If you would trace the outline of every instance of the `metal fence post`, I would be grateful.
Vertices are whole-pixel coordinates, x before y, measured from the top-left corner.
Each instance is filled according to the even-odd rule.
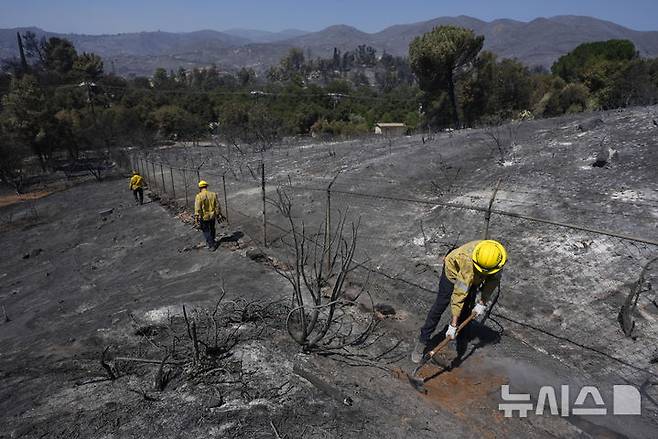
[[[489,203],[487,211],[485,213],[485,225],[484,240],[489,239],[489,230],[491,213],[493,204],[501,183],[501,180],[499,179],[494,190],[491,198]]]
[[[264,162],[261,162],[261,181],[262,203],[262,219],[263,245],[267,248],[267,229],[266,208],[266,202],[265,179],[265,167]]]
[[[156,188],[158,187],[157,182],[157,180],[155,168],[155,163],[153,162],[151,162],[152,168],[152,177],[154,187]]]
[[[326,218],[324,242],[324,250],[327,254],[327,276],[330,276],[331,268],[331,262],[332,258],[331,255],[332,245],[331,241],[332,239],[331,235],[332,231],[331,226],[331,190],[332,186],[338,177],[340,172],[335,175],[335,176],[330,183],[327,188],[326,213]]]
[[[145,157],[144,162],[144,167],[146,172],[146,176],[147,182],[150,187],[151,184],[151,179],[149,173],[148,165],[149,163],[147,159]]]
[[[225,174],[222,174],[223,195],[224,201],[224,215],[226,220],[228,224],[230,224],[229,220],[228,211],[227,197],[226,184]]]
[[[169,167],[170,173],[171,182],[172,188],[172,197],[175,201],[176,197],[174,181],[173,173],[173,169],[171,166]]]
[[[188,197],[188,185],[186,173],[186,169],[184,167],[183,169],[183,178],[184,182],[185,202],[185,207],[187,208],[189,204]]]
[[[164,177],[163,166],[161,162],[160,164],[160,169],[161,173],[162,185],[163,193],[166,193],[166,186]]]

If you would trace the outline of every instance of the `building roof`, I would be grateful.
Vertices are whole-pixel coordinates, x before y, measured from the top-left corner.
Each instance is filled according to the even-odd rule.
[[[376,123],[376,127],[377,126],[381,128],[388,127],[405,127],[405,124],[403,123]]]

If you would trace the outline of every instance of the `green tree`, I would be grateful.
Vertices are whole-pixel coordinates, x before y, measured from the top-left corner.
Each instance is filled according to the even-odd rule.
[[[508,118],[522,110],[526,110],[530,107],[532,92],[532,86],[529,73],[527,67],[515,60],[507,59],[503,59],[501,62],[497,63],[496,68],[495,94],[496,100],[495,105],[503,117]]]
[[[159,108],[153,112],[151,117],[157,128],[161,137],[170,139],[183,140],[196,139],[204,128],[203,123],[195,116],[181,107],[174,105],[166,105]]]
[[[658,85],[655,80],[655,71],[652,75],[652,65],[657,62],[654,60],[635,59],[625,64],[617,67],[617,69],[608,71],[605,86],[597,91],[596,96],[597,103],[604,109],[624,107],[631,105],[647,105],[656,104],[658,97]]]
[[[103,62],[99,55],[92,53],[84,53],[81,55],[76,57],[72,67],[81,80],[95,82],[103,76]]]
[[[495,113],[496,109],[492,107],[494,102],[493,93],[497,76],[497,64],[496,55],[490,52],[484,51],[477,59],[474,63],[474,68],[471,75],[468,75],[463,81],[460,88],[460,92],[464,121],[467,126],[471,126],[480,121],[485,115]]]
[[[74,160],[78,160],[80,153],[80,143],[79,134],[81,130],[82,122],[81,123],[82,115],[78,110],[74,109],[66,110],[64,109],[57,112],[54,117],[57,122],[60,134],[63,139],[63,142],[70,158]]]
[[[572,83],[566,85],[559,93],[559,112],[564,113],[575,113],[585,111],[588,106],[589,96],[590,98],[589,91],[583,84],[577,83]]]
[[[152,80],[153,88],[157,90],[164,90],[173,88],[173,85],[165,68],[157,68],[154,73]]]
[[[47,122],[46,98],[36,78],[31,75],[25,75],[21,78],[13,78],[9,92],[2,100],[3,111],[2,118],[5,129],[15,140],[28,147],[37,155],[44,172],[52,152],[52,148],[45,143]]]
[[[0,181],[12,187],[18,193],[22,193],[25,174],[25,168],[24,166],[25,160],[29,155],[29,151],[13,138],[12,133],[6,131],[0,123]]]
[[[549,117],[555,116],[563,114],[564,110],[560,101],[560,96],[562,91],[567,85],[564,80],[559,77],[556,76],[552,77],[547,85],[547,90],[536,105],[534,109],[534,114]]]
[[[237,76],[240,86],[245,87],[250,84],[255,80],[256,75],[254,69],[242,67],[238,73]]]
[[[631,41],[625,40],[608,40],[581,44],[572,51],[558,59],[551,68],[552,73],[559,76],[567,82],[572,82],[579,81],[587,83],[586,73],[592,69],[593,65],[609,62],[629,61],[637,57],[637,53],[634,45]]]
[[[280,62],[278,67],[272,68],[268,74],[269,80],[280,81],[292,81],[299,84],[302,84],[305,78],[306,64],[303,50],[298,48],[291,48],[288,53]]]
[[[44,65],[47,70],[60,76],[64,76],[71,72],[77,57],[77,53],[72,43],[68,40],[56,37],[50,37],[43,47]]]
[[[450,101],[452,116],[455,127],[460,127],[460,121],[455,90],[455,84],[458,77],[470,69],[476,57],[482,48],[484,41],[484,36],[477,36],[470,30],[453,26],[440,26],[425,34],[414,39],[410,44],[409,53],[411,67],[418,79],[420,88],[430,96],[435,97],[442,92],[446,92]]]

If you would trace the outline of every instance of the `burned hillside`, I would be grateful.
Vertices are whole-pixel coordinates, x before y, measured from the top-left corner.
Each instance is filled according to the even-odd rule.
[[[152,202],[134,207],[123,180],[81,186],[34,201],[34,210],[23,203],[4,207],[2,233],[7,255],[1,266],[6,321],[0,325],[3,437],[142,437],[177,435],[181,437],[434,437],[438,436],[545,437],[652,436],[656,431],[658,308],[654,289],[657,264],[656,220],[658,216],[656,126],[657,107],[650,107],[507,124],[488,128],[395,138],[374,138],[340,142],[292,141],[265,149],[241,150],[222,144],[203,147],[177,146],[132,155],[133,164],[148,181]],[[506,245],[510,256],[497,302],[486,324],[478,328],[463,363],[431,380],[427,396],[416,393],[395,371],[411,369],[408,354],[435,293],[444,255],[456,244],[483,237],[486,233]],[[321,237],[328,206],[332,224],[359,224],[353,269],[344,287],[348,294],[366,289],[369,294],[340,303],[340,315],[354,334],[376,322],[365,341],[335,352],[306,352],[286,333],[286,316],[290,316],[290,285],[276,270],[290,273],[295,261],[289,220],[306,225],[302,235]],[[630,383],[642,390],[643,415],[632,419],[593,416],[504,418],[498,407],[501,385],[508,383],[515,392],[534,391],[542,384],[598,385],[604,395],[612,384]],[[198,233],[185,221],[200,178],[217,191],[228,219],[223,231],[226,239],[215,254],[201,251]],[[281,192],[291,201],[288,218],[280,212]]]

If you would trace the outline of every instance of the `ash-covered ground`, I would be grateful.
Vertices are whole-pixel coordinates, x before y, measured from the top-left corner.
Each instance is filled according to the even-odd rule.
[[[0,264],[1,300],[9,320],[0,324],[0,437],[602,437],[654,437],[658,431],[657,305],[655,291],[650,289],[656,269],[650,267],[631,320],[636,324],[628,338],[617,318],[645,263],[657,256],[656,221],[658,217],[656,107],[518,123],[489,130],[466,130],[437,136],[280,146],[263,154],[228,157],[223,147],[167,149],[148,156],[178,166],[203,166],[199,173],[217,190],[226,172],[230,225],[223,230],[229,238],[215,254],[199,249],[200,235],[175,212],[155,202],[135,207],[125,180],[83,185],[35,201],[1,207],[3,254]],[[366,267],[353,273],[349,288],[362,286],[369,271],[373,301],[393,306],[396,315],[381,320],[366,345],[343,356],[303,354],[284,329],[290,286],[270,266],[285,263],[290,253],[280,243],[287,223],[268,203],[269,258],[253,257],[253,248],[262,248],[260,224],[261,197],[257,163],[265,161],[268,198],[275,200],[277,186],[291,194],[296,218],[316,227],[325,216],[326,188],[340,170],[331,192],[332,216],[347,212],[349,220],[361,219],[356,259]],[[417,394],[398,371],[412,369],[407,355],[433,298],[444,253],[454,244],[483,236],[484,213],[463,207],[486,207],[500,178],[494,209],[584,227],[587,231],[493,213],[489,233],[509,246],[510,259],[493,316],[483,327],[474,325],[469,351],[459,366],[428,382],[429,394]],[[642,390],[642,416],[556,416],[531,414],[525,419],[507,419],[499,409],[502,384],[537,395],[541,385],[570,385],[572,404],[581,386],[597,385],[607,404],[614,384],[632,384]],[[371,313],[367,306],[344,307],[358,325],[366,325]],[[184,204],[184,175],[172,172],[178,202]],[[647,243],[596,233],[596,229],[633,236]],[[195,348],[189,331],[193,321],[202,347]],[[190,173],[186,173],[189,198],[193,193]]]

